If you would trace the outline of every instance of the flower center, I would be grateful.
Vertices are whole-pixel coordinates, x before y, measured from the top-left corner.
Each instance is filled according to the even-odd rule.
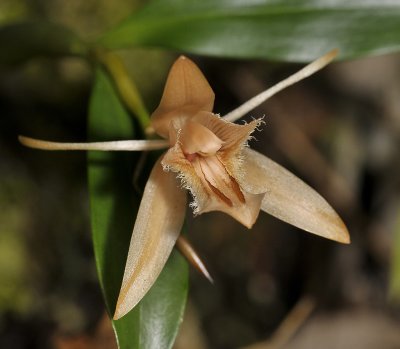
[[[198,176],[199,176],[204,186],[210,189],[218,198],[231,207],[238,206],[245,203],[245,198],[236,180],[227,172],[226,168],[217,155],[208,157],[198,156],[191,162]]]
[[[216,136],[213,132],[206,127],[197,122],[194,122],[189,120],[185,122],[180,135],[179,138],[184,154],[194,154],[196,153],[205,156],[211,156],[215,154],[221,148],[224,143],[221,139]]]
[[[190,162],[205,189],[210,196],[215,196],[220,200],[230,207],[238,206],[245,203],[245,198],[237,182],[228,172],[225,166],[219,158],[218,154],[224,142],[220,139],[210,130],[204,126],[196,122],[191,121],[187,121],[182,130],[180,137],[181,146],[186,159]]]

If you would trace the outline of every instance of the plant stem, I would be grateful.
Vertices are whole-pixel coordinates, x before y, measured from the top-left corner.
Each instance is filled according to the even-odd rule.
[[[96,48],[94,51],[94,55],[98,61],[104,65],[113,79],[115,83],[122,100],[130,111],[136,116],[144,133],[148,133],[150,122],[150,118],[148,110],[147,110],[140,94],[133,80],[129,76],[128,72],[121,58],[113,52],[100,48]]]

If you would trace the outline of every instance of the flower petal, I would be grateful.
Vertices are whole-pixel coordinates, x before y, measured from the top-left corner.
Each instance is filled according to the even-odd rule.
[[[215,196],[208,196],[206,203],[202,203],[202,205],[205,208],[197,213],[200,214],[207,212],[216,211],[220,211],[226,213],[249,229],[251,229],[258,217],[263,198],[264,198],[264,193],[256,194],[249,193],[243,190],[242,189],[242,193],[244,198],[244,202],[235,206],[229,206],[225,204]]]
[[[310,76],[323,68],[331,62],[338,54],[338,50],[334,49],[326,54],[307,65],[297,72],[250,99],[237,108],[232,111],[224,116],[222,117],[227,121],[234,122],[242,117],[252,110],[254,109],[277,93],[290,86]]]
[[[240,184],[246,191],[254,194],[265,192],[265,196],[262,202],[261,209],[266,212],[288,223],[314,234],[343,243],[349,243],[350,239],[348,231],[342,220],[330,205],[314,190],[298,178],[284,168],[265,156],[253,150],[247,148],[243,152],[244,158],[242,164],[247,173]]]
[[[174,173],[163,171],[160,159],[154,166],[145,188],[132,235],[122,284],[115,312],[114,319],[119,319],[132,309],[142,298],[154,283],[164,266],[172,250],[179,235],[184,219],[186,207],[186,192],[179,189],[179,184]]]
[[[98,142],[76,143],[53,142],[49,141],[41,140],[23,136],[19,136],[18,138],[21,144],[28,147],[37,149],[48,150],[88,150],[111,151],[139,151],[163,149],[168,148],[168,142],[164,140],[130,140],[114,141]]]
[[[188,261],[191,265],[195,267],[200,273],[212,283],[214,283],[213,279],[210,274],[205,265],[193,247],[186,238],[185,238],[181,235],[178,239],[176,245],[179,250],[182,254]]]
[[[152,125],[156,132],[161,136],[167,138],[169,125],[171,120],[180,116],[189,116],[201,110],[208,111],[212,111],[215,96],[213,91],[203,74],[195,64],[188,58],[181,56],[173,65],[168,76],[161,101],[158,107],[153,113],[151,118]],[[179,115],[181,111],[183,115]]]
[[[220,139],[224,142],[222,147],[223,151],[236,152],[240,151],[247,142],[250,136],[259,125],[263,122],[261,119],[257,119],[242,125],[232,123],[227,121],[215,114],[203,111],[196,114],[192,119],[193,122],[200,123],[211,131]]]
[[[214,155],[221,147],[224,142],[220,139],[212,132],[206,127],[199,123],[188,120],[184,125],[181,131],[179,139],[182,148],[185,154],[193,154],[198,153],[205,156],[210,155]]]

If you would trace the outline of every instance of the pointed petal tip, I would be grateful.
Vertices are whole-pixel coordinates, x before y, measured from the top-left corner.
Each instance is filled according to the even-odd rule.
[[[339,243],[346,244],[350,244],[351,242],[350,235],[348,230],[346,226],[340,217],[339,217],[335,211],[335,215],[331,218],[330,223],[326,226],[321,220],[321,227],[323,224],[327,231],[315,230],[305,230],[311,233],[320,236]]]
[[[118,320],[124,316],[126,314],[121,313],[120,308],[119,310],[118,304],[116,308],[112,319],[114,320]]]
[[[322,233],[319,231],[310,231],[310,232],[326,238],[343,244],[350,244],[351,241],[349,232],[345,224],[336,211],[335,212],[332,208],[332,212],[330,218],[328,219],[329,223],[324,225],[322,221],[320,225],[321,227],[325,226],[326,232]]]
[[[45,141],[29,137],[21,135],[18,135],[18,141],[23,145],[30,148],[38,149],[42,149],[47,150],[47,149],[51,150],[51,144],[49,148],[49,146],[52,142]]]
[[[207,269],[204,264],[200,266],[195,266],[198,271],[213,285],[214,284],[214,280],[211,275]]]
[[[246,224],[242,222],[239,222],[249,230],[251,230],[253,227],[255,223],[256,222],[246,223]]]
[[[339,53],[339,49],[337,48],[334,49],[328,52],[324,55],[314,61],[314,63],[318,63],[316,64],[321,67],[320,69],[327,65],[328,64],[336,58]]]
[[[332,50],[327,53],[326,56],[333,59],[334,58],[339,54],[339,50],[340,49],[336,48]]]
[[[125,316],[127,314],[134,308],[137,306],[141,299],[142,298],[138,299],[135,303],[132,303],[132,300],[127,297],[127,294],[121,293],[119,295],[113,317],[113,320],[118,320]]]
[[[176,245],[179,250],[184,256],[188,261],[191,264],[212,284],[214,284],[214,281],[205,265],[202,260],[187,239],[181,235],[178,239]]]
[[[194,116],[198,111],[202,110],[211,112],[213,108],[215,96],[213,91],[207,80],[201,71],[193,61],[185,56],[181,56],[176,59],[169,72],[163,94],[159,105],[153,113],[151,117],[151,124],[155,130],[161,137],[168,138],[168,133],[170,122],[177,116],[176,113],[186,116]]]
[[[132,308],[127,310],[126,306],[124,306],[124,299],[122,299],[121,294],[120,294],[118,298],[117,303],[114,314],[113,319],[114,320],[118,320],[127,314],[133,307]]]
[[[32,138],[21,135],[18,135],[18,140],[21,144],[25,146],[29,147],[32,145],[30,145],[32,140],[33,140]]]
[[[338,242],[345,244],[348,244],[346,245],[351,244],[351,239],[349,235],[344,238],[342,238],[344,239]]]
[[[343,227],[341,231],[338,232],[338,235],[336,241],[340,243],[346,244],[350,244],[351,242],[351,240],[349,232],[347,228],[343,222]]]
[[[117,321],[115,320],[119,320],[127,314],[128,313],[119,313],[115,312],[113,317],[112,320]]]
[[[119,319],[132,310],[143,298],[157,279],[168,259],[178,237],[184,220],[186,205],[186,193],[178,188],[178,184],[175,174],[163,171],[160,158],[155,164],[147,182],[137,216],[130,243],[124,274],[115,312],[114,319]]]
[[[305,226],[302,224],[298,224],[291,222],[287,222],[293,225],[310,233],[339,243],[346,244],[351,244],[350,235],[348,230],[346,226],[338,214],[330,207],[332,211],[327,217],[325,214],[319,217],[317,225],[309,226]]]

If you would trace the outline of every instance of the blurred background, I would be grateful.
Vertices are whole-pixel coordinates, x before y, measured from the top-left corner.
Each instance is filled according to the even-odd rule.
[[[192,269],[187,313],[176,344],[176,348],[337,348],[400,348],[400,279],[400,228],[400,54],[394,54],[333,64],[314,76],[282,92],[251,113],[248,118],[266,116],[262,132],[257,132],[251,146],[270,157],[306,181],[327,199],[347,224],[352,240],[351,245],[341,245],[303,232],[262,213],[253,229],[249,231],[226,215],[212,212],[195,218],[188,212],[188,237],[204,259],[216,282],[212,285]],[[96,274],[91,242],[85,154],[77,152],[44,152],[23,148],[17,141],[18,134],[59,141],[84,141],[86,137],[86,117],[92,78],[92,66],[79,58],[36,58],[23,64],[0,67],[0,348],[115,348],[113,333],[107,318]],[[1,0],[0,5],[0,25],[27,19],[47,20],[66,25],[87,40],[118,22],[139,5],[138,1],[114,0],[69,0]],[[191,56],[199,65],[216,93],[216,112],[223,114],[297,70],[301,65],[251,60],[230,60]],[[179,53],[154,50],[119,51],[151,111],[157,105],[169,67]]]

